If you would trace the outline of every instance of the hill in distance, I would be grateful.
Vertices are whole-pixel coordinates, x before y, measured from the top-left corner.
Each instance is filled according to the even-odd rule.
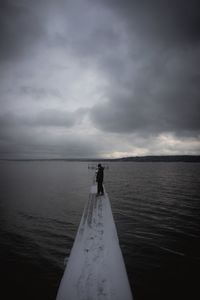
[[[142,162],[200,162],[200,156],[196,155],[168,155],[164,156],[160,155],[162,156],[146,156],[126,157],[118,159],[118,161],[125,161]]]

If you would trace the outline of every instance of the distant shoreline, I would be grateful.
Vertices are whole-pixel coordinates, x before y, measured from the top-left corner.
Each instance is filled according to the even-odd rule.
[[[196,155],[171,155],[167,156],[168,155],[164,156],[151,156],[135,157],[131,157],[123,158],[119,159],[119,161],[123,161],[144,162],[200,162],[200,156]]]
[[[43,158],[13,158],[4,158],[0,159],[0,161],[69,161],[74,162],[72,161],[89,162],[97,162],[101,161],[114,162],[200,162],[200,155],[164,155],[166,156],[160,155],[155,155],[150,156],[145,156],[125,157],[115,159],[95,158]]]

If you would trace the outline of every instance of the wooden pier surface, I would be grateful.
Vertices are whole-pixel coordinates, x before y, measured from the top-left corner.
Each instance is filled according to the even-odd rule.
[[[120,247],[115,224],[113,218],[109,199],[107,194],[96,197],[97,186],[95,184],[91,189],[88,201],[85,206],[81,221],[79,227],[61,283],[58,292],[56,300],[133,300],[124,263]]]

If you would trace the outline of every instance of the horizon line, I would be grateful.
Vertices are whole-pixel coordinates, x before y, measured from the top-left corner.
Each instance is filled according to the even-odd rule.
[[[127,159],[142,158],[157,158],[155,157],[162,158],[179,157],[200,157],[200,154],[176,154],[174,155],[168,154],[164,155],[145,155],[127,156],[115,158],[91,158],[87,157],[87,158],[82,157],[76,158],[69,158],[65,157],[61,158],[0,158],[0,161],[31,161],[36,160],[34,161],[45,160],[62,160],[81,161],[79,160],[86,161],[111,161]]]

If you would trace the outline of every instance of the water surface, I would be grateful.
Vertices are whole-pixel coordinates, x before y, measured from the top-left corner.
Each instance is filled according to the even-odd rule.
[[[200,264],[199,227],[200,203],[200,163],[145,163],[111,162],[109,170],[105,170],[105,186],[110,198],[121,247],[123,253],[130,282],[135,300],[156,299],[198,299],[200,295],[198,287]],[[12,299],[13,294],[21,299],[41,299],[48,300],[55,299],[57,290],[65,267],[64,262],[71,249],[93,178],[94,171],[89,171],[85,162],[43,161],[9,162],[1,161],[0,208],[0,252],[1,268],[3,276],[3,288],[7,295],[6,299]]]

